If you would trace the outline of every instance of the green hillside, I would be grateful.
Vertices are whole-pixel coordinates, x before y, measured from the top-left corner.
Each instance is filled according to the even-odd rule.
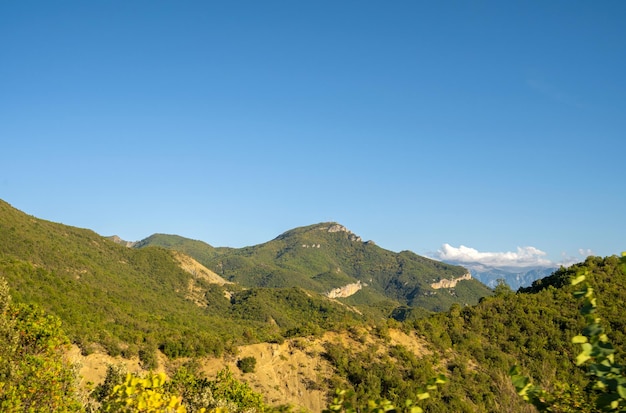
[[[437,289],[431,288],[431,283],[444,279],[455,279],[467,273],[466,269],[426,258],[408,251],[397,253],[386,250],[370,242],[364,242],[356,235],[337,223],[321,223],[287,231],[271,241],[258,245],[237,249],[224,249],[217,251],[213,248],[170,236],[166,239],[154,236],[138,243],[137,248],[155,244],[185,252],[224,278],[247,287],[267,287],[280,288],[297,286],[323,294],[346,285],[361,282],[362,289],[345,301],[355,305],[375,306],[385,302],[385,308],[392,304],[426,308],[435,311],[445,310],[455,303],[463,305],[476,304],[480,298],[491,294],[491,290],[475,280],[460,281],[454,289]]]
[[[416,332],[427,341],[432,353],[419,359],[398,345],[388,350],[389,356],[381,357],[374,348],[360,351],[341,345],[329,345],[326,352],[336,368],[335,384],[355,391],[354,402],[384,397],[398,403],[413,396],[425,379],[437,373],[445,374],[449,382],[438,390],[437,396],[424,402],[425,411],[433,412],[536,412],[515,393],[507,373],[512,365],[518,365],[523,373],[554,395],[559,406],[550,412],[600,412],[594,406],[593,399],[600,394],[586,387],[589,380],[585,366],[576,366],[574,361],[581,347],[572,343],[572,338],[580,334],[586,323],[578,311],[583,302],[572,294],[577,288],[570,285],[571,279],[581,271],[589,271],[588,280],[598,297],[599,316],[610,340],[616,348],[615,360],[622,365],[626,359],[626,322],[622,312],[626,301],[626,260],[613,257],[590,257],[583,263],[556,272],[551,276],[535,282],[533,286],[516,294],[502,287],[495,296],[484,298],[478,305],[462,308],[456,305],[448,311],[404,323],[402,328]]]
[[[147,246],[157,246],[178,251],[190,256],[202,263],[207,262],[226,251],[230,251],[230,248],[224,247],[216,248],[202,241],[190,239],[176,235],[164,234],[154,234],[146,238],[133,244],[133,247],[140,248]]]
[[[62,319],[70,338],[88,352],[94,343],[103,345],[110,354],[146,355],[147,363],[157,347],[172,356],[219,354],[235,345],[250,342],[276,339],[305,326],[311,321],[309,308],[326,308],[324,316],[314,320],[324,329],[361,316],[321,296],[312,296],[292,291],[283,293],[297,297],[302,314],[292,311],[289,317],[275,318],[276,308],[284,308],[284,298],[280,293],[264,295],[263,310],[257,319],[246,319],[246,305],[259,305],[259,298],[235,285],[224,287],[207,283],[182,270],[170,251],[159,247],[135,249],[124,247],[91,231],[42,220],[23,213],[0,200],[0,275],[6,279],[16,301],[36,304]],[[200,307],[187,298],[191,284],[203,291],[204,301]]]
[[[55,362],[51,367],[71,391],[70,371],[61,370],[61,347],[46,341],[50,334],[64,344],[60,324],[30,305],[34,304],[61,319],[64,332],[86,352],[101,344],[110,354],[138,355],[147,369],[154,366],[156,348],[171,357],[234,353],[237,344],[260,342],[281,342],[284,338],[317,335],[331,329],[352,337],[363,347],[338,340],[326,341],[322,353],[309,357],[321,357],[331,363],[333,374],[321,381],[330,395],[335,387],[352,391],[348,397],[357,405],[383,397],[398,405],[413,397],[428,379],[442,373],[449,381],[419,405],[429,412],[534,412],[515,392],[507,373],[512,365],[556,396],[557,411],[599,412],[593,405],[598,392],[590,388],[586,368],[573,363],[580,348],[570,340],[586,326],[580,313],[581,301],[574,297],[570,280],[582,270],[588,273],[587,280],[597,296],[598,315],[615,350],[615,360],[622,364],[626,357],[626,323],[622,313],[626,299],[626,258],[594,257],[535,282],[531,287],[514,292],[503,285],[473,305],[464,305],[475,297],[470,280],[459,281],[453,288],[432,289],[431,283],[463,275],[463,269],[423,258],[410,252],[392,253],[365,241],[334,223],[294,229],[264,244],[241,249],[219,249],[205,264],[226,278],[243,284],[213,285],[181,270],[172,250],[148,244],[139,249],[122,246],[91,231],[42,220],[22,213],[0,200],[0,278],[8,282],[15,306],[7,301],[7,288],[0,288],[0,347],[6,355],[0,364],[22,363],[19,372],[28,372],[27,354],[14,343],[23,343],[24,350],[39,351],[31,343],[41,343]],[[315,293],[358,281],[369,286],[338,302]],[[392,344],[389,331],[393,328],[418,337],[427,350],[417,354],[401,343]],[[38,369],[33,384],[50,393],[63,392]],[[185,239],[165,235],[164,246],[188,245]],[[190,285],[201,292],[199,303],[188,298]],[[450,307],[434,314],[417,304],[430,300],[429,308]],[[377,314],[392,314],[394,318],[370,318]],[[349,306],[368,310],[363,317]],[[19,385],[21,378],[14,374],[12,384]],[[208,383],[203,378],[190,384]]]

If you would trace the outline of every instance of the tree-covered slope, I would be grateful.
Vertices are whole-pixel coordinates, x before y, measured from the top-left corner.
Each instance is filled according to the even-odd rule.
[[[187,355],[220,354],[225,348],[248,341],[274,339],[299,326],[305,326],[310,320],[309,314],[294,314],[282,325],[271,318],[274,307],[282,308],[284,299],[279,295],[265,297],[264,307],[268,315],[255,320],[246,319],[242,309],[251,296],[236,285],[220,286],[210,284],[182,270],[172,251],[157,247],[134,249],[122,246],[89,230],[72,227],[35,218],[23,213],[0,200],[0,273],[8,282],[16,301],[38,304],[48,312],[61,318],[70,337],[88,351],[92,342],[104,345],[110,353],[127,355],[152,354],[157,347],[171,355]],[[302,309],[322,307],[326,308],[326,318],[318,320],[322,328],[328,328],[336,323],[359,316],[344,306],[331,302],[326,297],[299,294]],[[200,306],[188,299],[191,287],[205,301]]]
[[[465,280],[458,283],[455,288],[436,289],[431,286],[435,281],[456,279],[467,273],[466,269],[426,258],[408,251],[397,253],[383,249],[370,241],[363,242],[361,238],[337,223],[321,223],[314,225],[292,229],[265,243],[244,248],[215,251],[212,247],[193,251],[183,241],[158,244],[170,248],[184,251],[224,278],[248,287],[287,287],[298,286],[320,293],[327,293],[334,289],[357,283],[361,289],[348,300],[351,304],[370,306],[383,302],[426,308],[439,311],[447,308],[455,302],[464,305],[477,303],[480,298],[491,294],[490,290],[476,280]],[[149,238],[136,245],[139,247],[156,244]]]
[[[328,355],[336,366],[338,385],[355,390],[357,399],[366,400],[382,397],[398,402],[411,397],[423,381],[414,378],[425,378],[443,372],[448,378],[448,383],[438,390],[438,396],[423,402],[427,412],[529,412],[536,411],[517,396],[507,373],[512,365],[518,365],[522,373],[561,399],[565,411],[595,412],[586,387],[588,382],[586,368],[575,366],[575,359],[580,350],[578,345],[572,343],[572,338],[580,334],[586,323],[578,311],[583,302],[572,295],[576,288],[570,285],[570,280],[581,271],[588,271],[587,279],[598,297],[599,316],[604,320],[609,339],[617,349],[615,359],[623,364],[626,359],[626,323],[622,313],[626,300],[626,261],[613,257],[590,257],[583,263],[559,270],[552,275],[534,283],[532,287],[515,293],[505,288],[499,288],[495,296],[484,298],[478,305],[462,308],[456,304],[448,311],[405,323],[404,328],[413,330],[429,344],[432,354],[419,360],[399,348],[386,354],[395,355],[391,358],[378,357],[375,349],[356,352],[352,349],[338,345],[329,346]]]
[[[157,246],[182,252],[192,257],[201,263],[206,263],[222,253],[231,249],[224,247],[216,248],[202,241],[191,239],[176,235],[166,234],[154,234],[146,238],[131,245],[136,248],[141,248],[147,246]]]

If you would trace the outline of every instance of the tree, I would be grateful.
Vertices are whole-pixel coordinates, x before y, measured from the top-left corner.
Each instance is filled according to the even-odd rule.
[[[580,289],[575,292],[573,296],[583,299],[583,304],[580,310],[586,321],[586,325],[581,334],[572,338],[572,343],[580,345],[581,351],[577,356],[575,362],[579,366],[587,365],[589,384],[585,389],[589,396],[595,400],[595,408],[588,406],[582,406],[574,411],[595,411],[626,412],[626,366],[615,362],[615,349],[601,324],[601,320],[597,313],[597,300],[594,290],[587,281],[590,273],[587,269],[577,274],[571,281],[571,285],[581,285]],[[528,378],[520,374],[517,367],[513,367],[510,372],[513,383],[519,395],[543,412],[570,411],[575,410],[557,410],[558,405],[563,401],[562,394],[558,395],[550,394],[538,386],[532,384]],[[582,399],[579,394],[573,394],[567,401],[569,405],[580,404]],[[620,269],[626,276],[626,253],[622,253],[622,257],[620,261]]]
[[[70,342],[61,328],[60,319],[46,314],[35,306],[11,303],[7,282],[0,276],[0,411],[7,412],[25,411],[70,412],[81,411],[82,407],[78,400],[76,389],[76,377],[74,368],[65,356]]]
[[[256,358],[252,356],[248,357],[245,357],[237,361],[237,367],[244,373],[249,373],[254,372],[256,366],[256,362],[257,362]]]

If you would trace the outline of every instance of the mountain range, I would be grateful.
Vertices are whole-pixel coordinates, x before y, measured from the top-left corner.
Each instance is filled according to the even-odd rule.
[[[156,234],[138,242],[127,242],[115,237],[104,237],[89,230],[48,221],[25,214],[0,200],[0,280],[7,280],[14,307],[0,314],[0,326],[19,326],[16,337],[40,337],[40,324],[10,319],[26,308],[42,308],[56,330],[61,326],[85,358],[105,356],[137,361],[145,371],[165,367],[171,373],[188,360],[205,368],[216,363],[236,369],[242,356],[257,358],[261,370],[237,376],[273,396],[270,403],[304,405],[317,412],[331,401],[334,388],[346,389],[353,404],[386,398],[397,404],[413,398],[422,385],[435,376],[444,375],[448,382],[419,404],[425,411],[528,412],[528,405],[516,392],[507,373],[513,364],[553,395],[544,400],[551,405],[558,404],[566,411],[572,406],[590,406],[583,411],[592,412],[594,400],[603,398],[591,386],[587,370],[574,362],[581,346],[572,341],[588,328],[580,312],[579,286],[570,283],[582,273],[598,298],[594,329],[602,328],[615,350],[615,360],[623,360],[626,340],[623,305],[626,300],[626,257],[590,257],[583,263],[560,269],[515,292],[501,288],[490,290],[462,267],[432,260],[407,251],[394,253],[363,239],[338,223],[321,223],[289,230],[262,244],[243,248],[216,247],[175,235]]]
[[[523,287],[529,287],[534,281],[548,276],[557,270],[559,267],[532,266],[526,267],[509,267],[503,266],[497,267],[478,262],[460,262],[449,260],[444,261],[453,265],[461,265],[469,270],[470,274],[476,279],[491,288],[495,288],[500,281],[506,283],[511,289],[516,290]]]
[[[455,303],[465,306],[477,303],[479,299],[492,293],[490,289],[468,276],[465,268],[432,260],[407,251],[395,253],[365,241],[338,223],[322,223],[290,230],[263,244],[242,248],[215,248],[203,242],[172,235],[154,235],[138,242],[125,242],[116,237],[103,237],[90,230],[51,222],[28,215],[0,200],[0,275],[6,278],[17,300],[35,303],[67,322],[69,336],[87,351],[94,345],[104,346],[108,352],[133,354],[158,349],[171,356],[198,354],[220,354],[230,346],[247,342],[270,341],[368,318],[381,319],[413,309],[420,313],[445,310]],[[177,337],[187,337],[182,343]]]
[[[133,244],[133,248],[144,248],[148,246],[158,246],[188,254],[209,269],[227,280],[246,287],[260,287],[281,288],[298,286],[310,291],[345,299],[351,305],[380,305],[422,307],[434,311],[444,310],[455,302],[465,305],[476,303],[479,298],[491,294],[490,290],[477,281],[467,277],[468,271],[461,266],[451,265],[427,258],[408,251],[397,253],[381,248],[372,241],[365,241],[345,227],[335,222],[327,222],[292,229],[263,244],[241,248],[215,248],[203,242],[172,235],[156,234]],[[448,285],[443,288],[437,285]]]

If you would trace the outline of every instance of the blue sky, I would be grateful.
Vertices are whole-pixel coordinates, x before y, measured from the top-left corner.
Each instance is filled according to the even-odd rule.
[[[323,1],[303,2],[28,1],[0,2],[0,198],[30,215],[136,241],[154,233],[173,233],[221,246],[237,247],[265,242],[290,228],[333,220],[385,248],[441,257],[479,256],[501,257],[503,262],[580,260],[585,254],[610,255],[626,250],[626,161],[626,3],[621,1],[425,2]]]

